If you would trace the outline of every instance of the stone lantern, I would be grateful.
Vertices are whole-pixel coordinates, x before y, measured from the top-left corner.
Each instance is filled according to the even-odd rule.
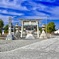
[[[47,38],[46,34],[44,30],[45,29],[45,25],[42,25],[42,32],[40,36],[41,39]]]
[[[18,24],[15,25],[16,33],[20,32],[19,31]]]

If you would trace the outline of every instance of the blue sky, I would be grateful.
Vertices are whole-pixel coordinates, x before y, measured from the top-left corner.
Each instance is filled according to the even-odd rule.
[[[29,19],[31,17],[37,18],[46,19],[53,20],[56,24],[57,28],[58,27],[59,17],[59,0],[0,0],[0,19],[1,17],[6,25],[8,22],[8,18],[11,16],[13,20],[11,20],[15,23],[20,21],[19,20],[20,18],[24,18],[26,15],[28,19],[28,15],[29,17],[30,15]],[[46,18],[43,18],[44,17]]]

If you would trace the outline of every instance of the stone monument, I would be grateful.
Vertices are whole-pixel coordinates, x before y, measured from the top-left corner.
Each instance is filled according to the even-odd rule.
[[[8,34],[6,38],[6,40],[13,40],[14,38],[14,37],[11,31],[12,28],[11,27],[12,20],[10,16],[9,19],[9,23]]]
[[[42,32],[40,36],[41,39],[47,38],[47,36],[44,30],[45,26],[46,25],[42,25]]]

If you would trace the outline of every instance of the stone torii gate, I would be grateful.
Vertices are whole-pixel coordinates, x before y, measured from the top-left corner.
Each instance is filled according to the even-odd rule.
[[[21,25],[22,23],[21,30],[21,39],[23,37],[23,33],[24,27],[25,25],[30,26],[28,25],[33,26],[31,25],[36,26],[37,30],[37,38],[39,38],[39,19],[33,19],[35,20],[31,19],[26,19],[28,20],[24,19],[21,19]]]

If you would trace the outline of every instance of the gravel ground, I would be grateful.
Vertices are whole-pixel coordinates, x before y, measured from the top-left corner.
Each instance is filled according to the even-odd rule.
[[[23,46],[33,43],[40,41],[42,40],[36,39],[38,40],[34,39],[36,40],[23,40],[25,39],[21,40],[20,39],[18,40],[1,40],[0,43],[0,52],[9,51]]]
[[[13,41],[13,42],[10,42],[8,43],[8,46],[9,44],[12,44],[12,45],[14,44],[16,45],[15,43],[17,42],[22,43],[23,42],[23,44],[26,44],[26,45],[22,45],[22,44],[20,44],[21,46],[19,46],[19,48],[16,48],[17,49],[11,50],[11,51],[0,52],[0,59],[59,59],[59,37],[55,37],[55,38],[47,39],[47,40],[23,40],[23,41],[21,40],[18,41],[18,40],[15,40],[15,42]],[[2,45],[0,46],[4,46],[5,44]],[[26,43],[29,43],[29,44],[26,44]],[[32,42],[30,43],[30,41]],[[18,43],[17,43],[18,46]],[[25,42],[24,41],[25,41]],[[33,41],[33,42],[32,41]],[[13,43],[13,44],[12,43]],[[7,45],[7,44],[6,44]],[[12,48],[13,48],[13,47]]]

